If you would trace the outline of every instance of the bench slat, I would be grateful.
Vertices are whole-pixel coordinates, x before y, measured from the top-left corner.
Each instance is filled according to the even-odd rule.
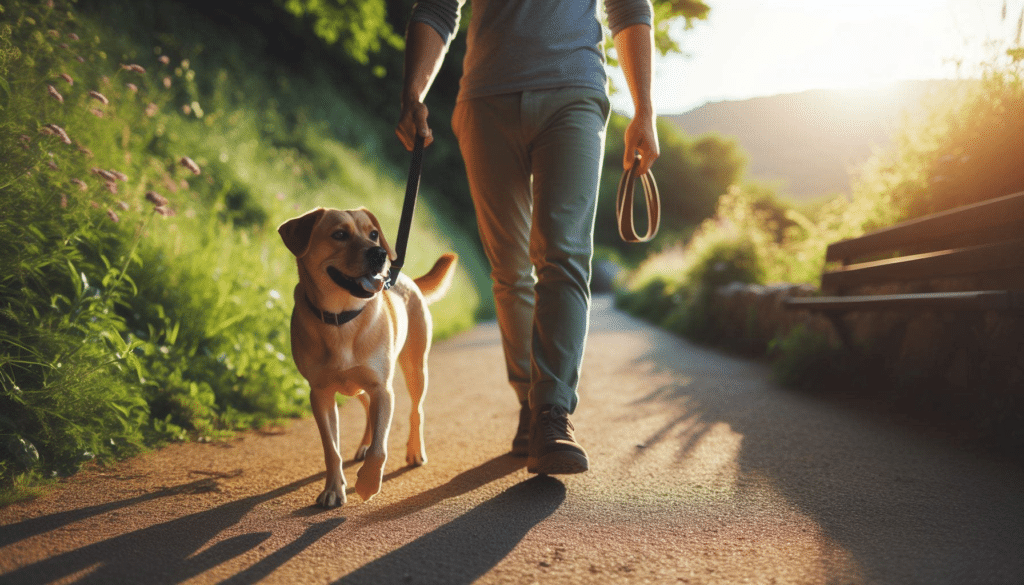
[[[942,241],[950,234],[958,234],[968,229],[985,236],[991,236],[996,227],[1024,223],[1024,192],[1021,192],[946,211],[912,220],[859,237],[836,242],[828,246],[826,253],[826,261],[847,262],[851,260],[899,251],[907,247],[914,247],[925,241]]]
[[[822,274],[821,288],[828,291],[840,291],[862,285],[919,280],[986,273],[1024,267],[1024,239],[953,250],[923,254],[900,258],[863,263],[842,267]]]
[[[1024,298],[1011,291],[1000,290],[996,291],[979,291],[944,293],[924,293],[900,295],[806,297],[791,297],[784,300],[784,305],[789,308],[822,311],[838,310],[845,311],[861,310],[866,311],[895,310],[904,311],[911,310],[976,311],[1024,311]]]

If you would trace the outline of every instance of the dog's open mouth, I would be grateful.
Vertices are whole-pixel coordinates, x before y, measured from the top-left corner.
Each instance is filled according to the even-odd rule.
[[[339,270],[332,266],[328,266],[326,270],[329,277],[339,286],[360,297],[368,297],[378,293],[385,288],[385,279],[383,275],[379,274],[370,274],[355,278],[349,277],[345,275]]]

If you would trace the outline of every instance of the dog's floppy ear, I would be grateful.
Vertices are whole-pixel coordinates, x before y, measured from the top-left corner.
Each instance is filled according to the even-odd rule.
[[[321,207],[310,211],[303,215],[289,220],[279,226],[278,231],[288,249],[297,257],[301,257],[307,252],[312,232],[327,210]]]
[[[394,262],[398,257],[386,239],[380,224],[374,214],[364,207],[358,209],[367,215],[377,230],[379,235],[379,243],[387,252],[390,261]]]

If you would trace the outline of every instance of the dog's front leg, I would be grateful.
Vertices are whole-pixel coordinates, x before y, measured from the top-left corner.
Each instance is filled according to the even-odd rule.
[[[324,452],[326,468],[326,475],[325,488],[317,498],[317,504],[326,508],[332,508],[346,504],[346,483],[341,467],[342,462],[339,447],[338,409],[334,390],[322,389],[312,389],[310,396],[311,405],[320,435]]]
[[[357,396],[363,407],[366,420],[363,438],[355,454],[354,460],[361,461],[365,459],[368,450],[372,442],[373,434],[373,420],[370,416],[370,400],[366,392],[362,392]]]
[[[393,390],[387,385],[382,384],[375,388],[365,388],[369,398],[368,419],[373,423],[373,437],[364,462],[357,475],[356,491],[364,501],[368,501],[380,491],[384,466],[387,458],[387,443],[393,412]]]

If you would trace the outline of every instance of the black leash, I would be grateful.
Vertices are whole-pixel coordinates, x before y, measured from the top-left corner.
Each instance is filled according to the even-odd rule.
[[[421,177],[424,145],[424,137],[417,134],[413,150],[402,213],[395,244],[396,259],[391,265],[388,281],[385,286],[389,288],[395,284],[405,260],[407,245]]]

